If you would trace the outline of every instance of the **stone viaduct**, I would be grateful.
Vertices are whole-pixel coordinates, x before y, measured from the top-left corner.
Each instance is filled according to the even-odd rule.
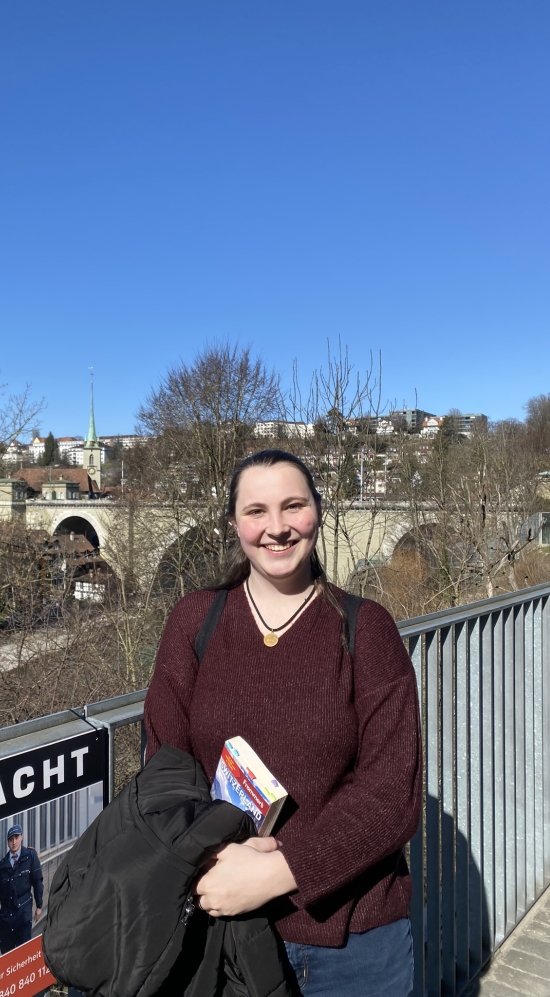
[[[138,576],[145,577],[156,569],[164,553],[181,533],[186,532],[193,524],[190,519],[176,524],[172,508],[159,503],[139,503],[134,506],[114,500],[81,499],[72,501],[26,499],[0,494],[0,519],[19,518],[30,529],[42,529],[51,535],[57,532],[85,533],[100,549],[107,562],[118,573],[129,555],[133,558]],[[320,553],[327,566],[329,577],[342,584],[354,570],[367,562],[382,563],[390,558],[398,542],[412,527],[406,506],[385,504],[385,507],[343,508],[337,524],[328,517],[319,542]]]

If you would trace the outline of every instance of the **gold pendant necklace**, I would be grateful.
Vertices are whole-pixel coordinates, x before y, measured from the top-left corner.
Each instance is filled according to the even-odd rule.
[[[270,647],[276,646],[279,640],[276,631],[282,630],[290,624],[303,609],[313,596],[315,592],[315,583],[312,590],[294,614],[282,625],[276,628],[270,628],[262,617],[250,591],[248,577],[245,583],[247,593],[251,603],[255,610],[258,617],[263,625],[270,631],[263,636],[263,641],[265,646]]]

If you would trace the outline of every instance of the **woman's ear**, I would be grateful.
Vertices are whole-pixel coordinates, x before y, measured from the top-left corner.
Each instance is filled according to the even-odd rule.
[[[229,525],[234,529],[237,535],[238,536],[239,536],[239,532],[238,528],[234,519],[230,519],[229,521]]]

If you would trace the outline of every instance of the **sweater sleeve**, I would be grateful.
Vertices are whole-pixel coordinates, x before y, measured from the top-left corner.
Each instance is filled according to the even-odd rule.
[[[421,736],[416,684],[413,668],[394,621],[381,605],[368,601],[363,604],[358,615],[354,664],[354,694],[358,725],[358,754],[354,771],[344,780],[312,824],[297,837],[284,843],[283,852],[299,887],[290,897],[295,906],[301,909],[316,903],[350,882],[386,857],[402,848],[418,829],[421,804]]]
[[[191,753],[189,710],[194,689],[198,665],[194,649],[195,638],[215,593],[206,591],[191,594],[178,602],[168,617],[158,650],[154,672],[146,697],[144,709],[144,720],[147,737],[147,761],[164,742]]]

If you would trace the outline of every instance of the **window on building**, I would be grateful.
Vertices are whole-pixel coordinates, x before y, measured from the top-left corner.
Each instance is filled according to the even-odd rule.
[[[67,837],[71,839],[74,835],[73,821],[74,801],[74,796],[71,794],[67,799]]]
[[[8,828],[12,825],[17,824],[21,825],[23,829],[24,844],[27,844],[27,828],[26,819],[27,815],[23,813],[19,814],[12,814],[8,821]],[[5,838],[2,840],[6,840]]]
[[[57,496],[56,492],[54,489],[51,494],[51,496],[52,500],[56,500]]]
[[[47,804],[42,804],[40,807],[40,851],[44,851],[48,848],[47,835]]]
[[[32,808],[27,813],[27,827],[26,844],[32,847],[36,847],[36,808]]]
[[[542,522],[541,543],[546,545],[550,545],[550,513],[544,513],[542,517]]]
[[[57,838],[57,800],[52,800],[49,805],[50,807],[50,820],[49,839],[50,847],[52,847],[56,844]]]
[[[64,797],[59,800],[59,841],[62,842],[65,840],[65,819],[66,801]]]

